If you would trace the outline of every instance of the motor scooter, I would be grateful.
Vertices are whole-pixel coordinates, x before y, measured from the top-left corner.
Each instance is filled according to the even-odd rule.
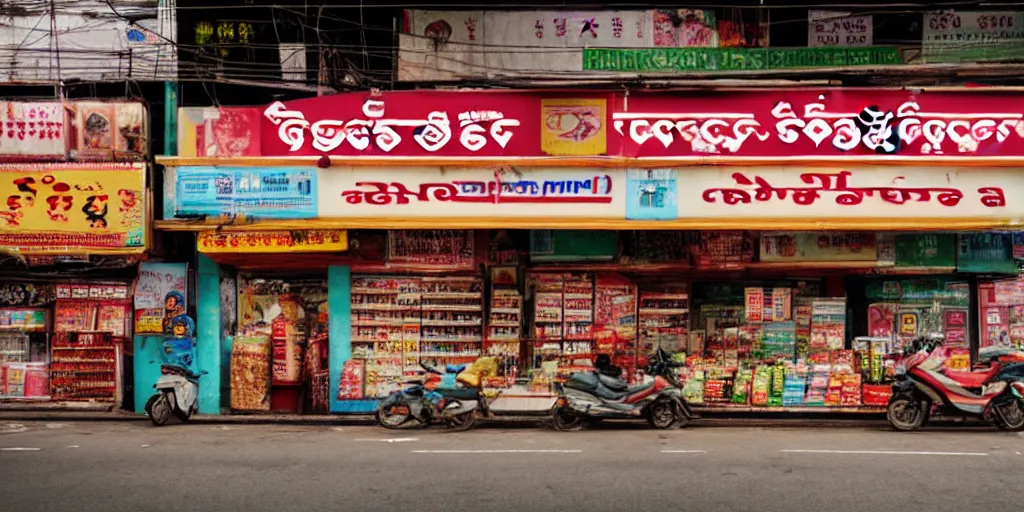
[[[950,377],[941,367],[946,358],[942,345],[942,339],[919,339],[907,347],[904,357],[896,371],[896,381],[893,385],[893,394],[887,407],[887,419],[895,429],[903,431],[920,429],[933,414],[977,418],[994,423],[1000,429],[1014,431],[1024,431],[1024,363],[1014,362],[1004,354],[1005,362],[991,363],[995,369],[989,372],[961,372],[960,381]],[[993,351],[985,356],[990,358],[1000,352]]]
[[[376,417],[379,425],[391,429],[398,429],[414,421],[419,426],[427,426],[439,419],[445,405],[445,395],[437,390],[443,383],[455,388],[455,376],[465,370],[465,365],[447,365],[443,370],[421,361],[420,365],[421,371],[416,375],[407,377],[402,381],[410,387],[395,392],[384,399],[378,407]]]
[[[648,360],[646,373],[654,379],[630,387],[623,381],[595,371],[574,373],[563,386],[563,393],[553,409],[552,416],[553,427],[561,431],[579,431],[585,423],[603,419],[635,419],[646,418],[650,425],[659,429],[666,429],[676,425],[684,426],[695,416],[682,395],[682,387],[675,370],[679,365],[671,362],[671,356],[660,347]]]
[[[161,353],[164,361],[161,365],[161,375],[154,386],[156,393],[146,402],[145,411],[155,426],[164,426],[173,414],[182,422],[187,422],[196,410],[199,386],[199,378],[208,372],[194,373],[192,369],[195,354],[194,323],[187,315],[180,315],[172,320],[173,337],[163,341]]]

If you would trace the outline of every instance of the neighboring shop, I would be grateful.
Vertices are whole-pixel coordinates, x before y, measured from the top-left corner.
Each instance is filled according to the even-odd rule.
[[[266,107],[258,145],[249,129],[242,154],[203,149],[196,135],[186,158],[167,159],[166,197],[173,198],[160,229],[199,232],[199,303],[208,289],[238,298],[232,310],[210,302],[222,324],[203,342],[216,347],[217,396],[208,397],[205,410],[262,411],[322,410],[325,371],[330,412],[369,411],[423,361],[464,363],[486,353],[501,358],[500,371],[486,385],[522,396],[550,393],[551,385],[606,353],[630,380],[641,379],[647,356],[656,348],[668,349],[683,365],[686,397],[700,406],[789,410],[876,411],[887,402],[897,353],[916,336],[942,333],[953,352],[948,365],[965,369],[980,346],[1024,342],[1024,286],[1017,273],[1020,241],[1009,229],[1024,217],[1024,192],[1014,186],[1021,114],[1009,114],[1017,98],[1003,94],[940,93],[914,96],[903,91],[763,91],[756,94],[649,95],[574,97],[521,93],[423,93],[351,94]],[[236,147],[215,110],[186,131],[226,136],[217,147]],[[224,119],[259,113],[259,109],[237,109]],[[226,292],[219,287],[225,274],[234,278]],[[200,334],[208,316],[199,304]],[[322,112],[350,121],[320,120]]]
[[[143,160],[147,152],[144,106],[136,103],[74,102],[4,102],[0,118],[6,127],[0,137],[0,198],[0,247],[0,380],[0,400],[79,402],[93,402],[106,407],[121,404],[126,382],[131,385],[132,281],[148,241],[146,166],[140,163],[112,163]]]

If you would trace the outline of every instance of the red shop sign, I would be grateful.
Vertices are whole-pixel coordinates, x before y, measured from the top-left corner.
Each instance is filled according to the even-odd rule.
[[[609,139],[621,139],[622,155],[630,157],[731,156],[744,157],[778,157],[801,156],[826,157],[885,155],[918,156],[1024,156],[1024,95],[1004,93],[915,93],[893,90],[847,90],[824,91],[776,91],[732,93],[632,94],[628,100],[628,111],[615,110]]]
[[[272,104],[263,111],[262,128],[262,155],[267,156],[316,156],[321,155],[431,157],[533,157],[557,154],[605,155],[610,95],[582,98],[568,94],[555,95],[534,93],[407,91],[377,94],[351,93]]]

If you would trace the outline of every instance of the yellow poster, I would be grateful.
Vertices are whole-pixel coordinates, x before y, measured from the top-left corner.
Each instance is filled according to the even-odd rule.
[[[543,99],[541,103],[541,115],[542,123],[541,130],[542,150],[549,155],[564,156],[591,156],[602,155],[607,152],[607,131],[605,126],[607,117],[607,101],[603,99]]]
[[[0,166],[0,246],[14,247],[30,253],[91,251],[145,247],[145,213],[144,166],[140,164],[54,164],[48,165],[12,164]]]
[[[263,231],[241,232],[201,232],[198,237],[198,247],[200,252],[207,253],[271,253],[294,252],[339,252],[347,250],[347,232],[343,230],[304,230],[300,231]]]

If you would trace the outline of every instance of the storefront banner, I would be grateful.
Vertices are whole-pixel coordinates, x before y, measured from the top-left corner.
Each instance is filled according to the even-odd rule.
[[[347,232],[343,230],[302,230],[300,231],[259,231],[237,232],[199,232],[197,244],[198,250],[203,253],[282,253],[305,252],[341,252],[348,249]]]
[[[1024,44],[1024,33],[1021,28],[1024,24],[1024,12],[1006,11],[965,11],[943,10],[924,14],[922,40],[922,57],[925,63],[972,63],[985,59],[991,60],[1010,57],[1019,57],[1021,45]]]
[[[877,155],[928,156],[1024,156],[1024,96],[1007,93],[916,93],[893,90],[840,90],[826,91],[715,92],[678,94],[658,93],[629,95],[628,111],[615,110],[610,135],[613,140],[621,138],[622,156],[633,157],[720,156],[761,157],[860,157]]]
[[[173,318],[186,312],[187,263],[160,263],[144,262],[140,264],[139,272],[134,291],[135,334],[163,334]]]
[[[8,102],[0,101],[0,157],[21,157],[63,159],[66,151],[65,126],[65,114],[61,102]]]
[[[549,95],[522,93],[409,91],[379,94],[351,93],[272,104],[263,111],[261,142],[263,156],[333,155],[356,156],[453,157],[535,156],[574,154],[603,154],[606,150],[605,144],[608,104],[612,95]]]
[[[748,218],[771,219],[887,218],[896,219],[921,218],[1019,218],[1024,216],[1024,188],[1014,186],[1019,180],[1017,169],[991,168],[942,168],[866,166],[846,168],[769,167],[742,168],[732,167],[690,167],[680,171],[680,180],[685,179],[686,186],[679,190],[679,218]]]
[[[252,218],[297,219],[317,217],[317,173],[315,168],[282,167],[278,168],[236,167],[180,167],[175,171],[174,212],[176,216],[200,216],[223,217],[242,216]]]
[[[7,198],[0,208],[0,246],[17,247],[32,252],[72,252],[96,249],[141,248],[145,246],[146,217],[145,213],[144,166],[124,164],[85,164],[19,165],[0,165],[0,198]]]
[[[856,261],[876,261],[878,254],[875,233],[851,232],[847,233],[827,232],[764,232],[760,239],[760,261],[766,262]]]
[[[551,217],[624,218],[626,210],[626,187],[623,173],[599,169],[549,168],[445,169],[434,167],[390,169],[386,172],[370,168],[335,168],[320,172],[319,218],[372,217]]]

